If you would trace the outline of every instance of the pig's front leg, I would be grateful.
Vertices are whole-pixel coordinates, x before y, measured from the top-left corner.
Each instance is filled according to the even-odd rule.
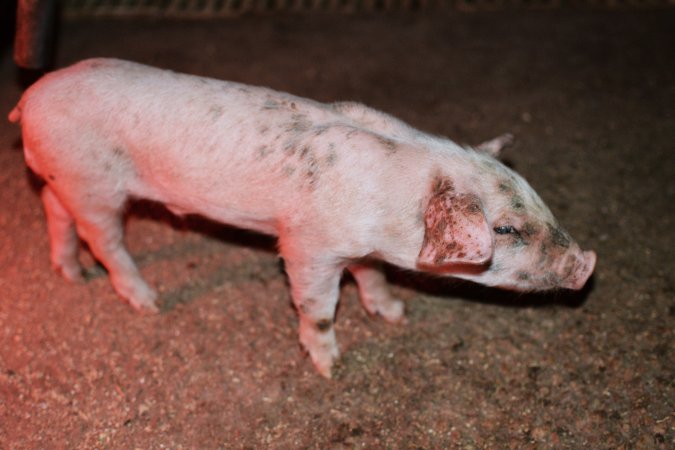
[[[382,270],[381,264],[374,262],[363,262],[365,263],[352,264],[348,266],[348,270],[352,273],[357,283],[362,304],[369,314],[382,316],[385,320],[391,323],[405,323],[404,307],[404,303],[400,300],[392,296],[387,285],[386,278]]]
[[[282,256],[284,257],[286,270],[290,281],[293,300],[299,314],[299,339],[302,346],[308,351],[313,363],[320,374],[327,378],[331,378],[331,369],[334,362],[339,356],[339,350],[337,344],[334,327],[335,313],[339,295],[339,284],[343,267],[335,262],[327,261],[320,257],[302,255],[282,246]]]

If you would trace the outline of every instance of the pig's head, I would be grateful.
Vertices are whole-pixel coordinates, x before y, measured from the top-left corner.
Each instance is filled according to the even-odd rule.
[[[490,156],[468,150],[460,164],[462,177],[451,175],[458,173],[456,160],[451,171],[439,170],[432,183],[424,215],[425,231],[424,240],[418,258],[418,265],[428,270],[471,280],[487,285],[522,291],[546,290],[558,288],[581,289],[593,272],[596,259],[595,252],[581,250],[579,246],[558,223],[544,203],[523,178]]]

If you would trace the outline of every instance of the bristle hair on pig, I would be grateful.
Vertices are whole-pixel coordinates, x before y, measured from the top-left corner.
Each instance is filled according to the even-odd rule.
[[[384,261],[402,268],[467,279],[478,283],[521,291],[563,288],[580,289],[591,275],[597,256],[591,251],[582,251],[524,179],[492,157],[511,139],[507,134],[474,148],[464,148],[447,139],[423,133],[390,116],[354,102],[325,104],[264,88],[194,76],[115,59],[90,59],[50,73],[29,88],[9,116],[11,121],[21,123],[26,164],[46,181],[42,194],[50,240],[52,265],[69,281],[83,280],[78,254],[80,237],[107,270],[116,293],[138,310],[157,312],[157,292],[144,281],[123,243],[122,213],[129,198],[156,200],[178,214],[198,214],[219,222],[277,236],[299,318],[299,338],[319,372],[327,378],[339,353],[333,326],[341,276],[345,268],[354,275],[365,310],[392,323],[404,320],[404,303],[390,294],[378,262]]]

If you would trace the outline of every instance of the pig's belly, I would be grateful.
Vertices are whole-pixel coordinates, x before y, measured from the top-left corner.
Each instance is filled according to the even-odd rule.
[[[132,197],[153,200],[163,204],[176,215],[197,214],[218,222],[267,234],[278,235],[277,229],[284,202],[283,189],[283,180],[276,180],[273,176],[265,179],[257,168],[250,165],[246,168],[235,165],[231,167],[206,162],[203,166],[192,163],[177,170],[173,170],[180,166],[180,162],[165,158],[163,163],[151,164],[152,170],[139,170],[128,185],[128,192]]]

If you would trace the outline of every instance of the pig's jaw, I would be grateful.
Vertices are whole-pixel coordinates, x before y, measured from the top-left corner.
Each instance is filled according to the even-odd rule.
[[[544,291],[558,289],[581,290],[593,273],[597,257],[594,251],[581,251],[577,246],[549,268],[543,268],[539,270],[507,269],[508,261],[501,262],[491,261],[490,265],[468,268],[449,268],[447,275],[472,281],[489,286],[520,292]]]

